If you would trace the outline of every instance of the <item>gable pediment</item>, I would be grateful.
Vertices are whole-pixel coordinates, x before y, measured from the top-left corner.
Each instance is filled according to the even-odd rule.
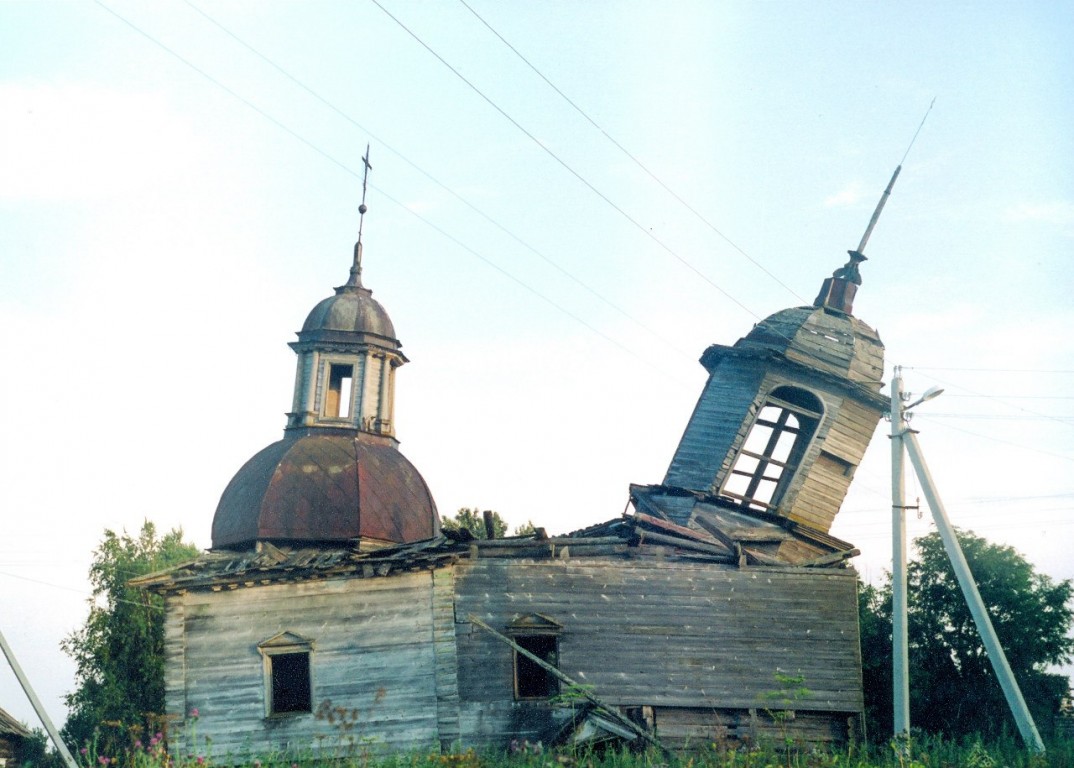
[[[284,631],[265,640],[259,643],[257,647],[262,650],[270,650],[286,648],[298,648],[311,649],[313,645],[313,640],[289,631]]]
[[[509,634],[560,634],[564,626],[544,614],[536,613],[531,613],[517,617],[508,624],[507,629]]]

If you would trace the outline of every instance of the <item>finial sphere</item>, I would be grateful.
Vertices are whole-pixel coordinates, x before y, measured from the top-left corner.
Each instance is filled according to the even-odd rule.
[[[367,211],[368,209],[367,207],[364,203],[359,205],[359,213],[364,215]]]

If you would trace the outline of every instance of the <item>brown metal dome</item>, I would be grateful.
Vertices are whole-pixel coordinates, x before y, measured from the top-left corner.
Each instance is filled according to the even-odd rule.
[[[336,295],[327,298],[318,303],[308,315],[303,325],[300,337],[309,337],[321,333],[371,334],[396,342],[395,329],[387,313],[381,304],[372,297],[372,291],[363,287],[349,284],[337,289]]]
[[[215,514],[212,529],[213,549],[242,549],[258,542],[324,544],[350,542],[360,539],[400,543],[424,540],[437,536],[441,526],[431,493],[417,469],[396,449],[394,440],[360,432],[341,434],[310,430],[306,433],[290,434],[259,452],[238,471],[223,493]]]

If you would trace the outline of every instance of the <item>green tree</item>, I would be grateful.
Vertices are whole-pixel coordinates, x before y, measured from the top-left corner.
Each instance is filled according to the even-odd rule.
[[[440,526],[445,530],[452,531],[467,530],[477,539],[484,539],[488,538],[484,520],[484,513],[475,508],[460,508],[453,517],[443,519]],[[493,538],[501,538],[505,535],[508,528],[506,521],[496,512],[491,512],[493,527]]]
[[[893,721],[892,683],[892,635],[890,587],[881,587],[860,583],[858,595],[863,687],[865,696],[865,713],[866,733],[871,740],[883,741],[891,734]]]
[[[933,533],[915,540],[917,556],[908,566],[908,621],[912,724],[927,731],[953,737],[974,733],[990,738],[1013,729],[1013,720],[938,533]],[[1057,581],[1039,572],[1013,548],[988,542],[968,531],[956,533],[1002,647],[1038,727],[1046,733],[1068,687],[1066,677],[1048,671],[1049,667],[1070,661],[1074,646],[1070,633],[1074,615],[1071,600],[1074,590],[1070,580]],[[863,671],[890,664],[890,581],[862,603]],[[890,732],[890,703],[891,675],[864,675],[867,707],[888,717],[881,734]],[[875,660],[886,651],[887,659]]]
[[[452,531],[467,530],[477,539],[487,539],[487,533],[484,521],[484,513],[475,508],[460,508],[454,516],[441,520],[441,526],[443,530]],[[507,523],[496,511],[489,511],[492,517],[494,538],[504,538],[508,529]],[[530,520],[525,523],[516,527],[513,532],[513,536],[523,536],[535,534],[538,530]]]
[[[76,689],[64,698],[71,711],[62,732],[67,743],[79,746],[92,739],[102,725],[109,725],[110,750],[123,748],[123,740],[140,731],[154,730],[164,707],[163,663],[163,602],[161,598],[128,585],[132,578],[168,568],[196,557],[199,551],[194,545],[184,542],[182,531],[177,529],[158,537],[154,524],[146,520],[137,536],[106,530],[102,541],[95,551],[89,574],[92,591],[89,614],[83,626],[66,637],[60,646],[76,663]]]
[[[14,765],[23,768],[65,768],[63,759],[50,747],[48,735],[38,727],[31,731],[30,737],[24,740],[16,747]]]

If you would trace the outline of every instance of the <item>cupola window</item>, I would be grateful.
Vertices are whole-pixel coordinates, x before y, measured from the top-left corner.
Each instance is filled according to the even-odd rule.
[[[764,511],[775,509],[790,483],[823,414],[823,406],[817,397],[808,391],[792,387],[779,387],[768,395],[736,457],[721,493],[748,508]]]
[[[325,402],[325,417],[348,419],[350,415],[353,388],[353,365],[332,363],[329,366],[328,384]]]

